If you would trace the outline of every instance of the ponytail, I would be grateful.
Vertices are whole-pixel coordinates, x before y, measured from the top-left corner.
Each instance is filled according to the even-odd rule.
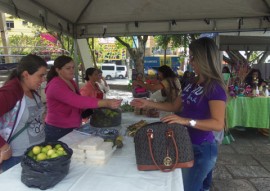
[[[51,68],[47,75],[47,83],[53,79],[54,77],[58,76],[58,74],[56,70],[56,68],[60,69],[68,63],[72,61],[72,58],[68,56],[62,55],[58,57],[57,57],[54,62],[54,64]]]
[[[57,74],[56,70],[54,66],[52,66],[47,74],[47,83],[53,79],[54,77],[58,76],[58,72]]]

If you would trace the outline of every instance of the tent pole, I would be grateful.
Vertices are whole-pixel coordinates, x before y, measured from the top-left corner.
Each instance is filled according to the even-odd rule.
[[[79,88],[80,88],[79,85],[79,80],[78,75],[79,77],[78,73],[79,75],[78,69],[79,61],[78,48],[77,39],[74,39],[74,54],[75,68],[75,80]]]

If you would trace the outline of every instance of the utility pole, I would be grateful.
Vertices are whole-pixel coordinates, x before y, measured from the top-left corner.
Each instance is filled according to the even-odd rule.
[[[4,55],[10,55],[10,49],[8,48],[9,46],[8,38],[8,34],[6,24],[5,13],[0,12],[0,26],[1,36],[2,42],[4,49]],[[10,58],[12,57],[6,56],[5,57],[5,63],[11,63]]]

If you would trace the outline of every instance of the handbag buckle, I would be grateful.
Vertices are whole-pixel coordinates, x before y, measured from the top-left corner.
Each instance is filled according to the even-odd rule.
[[[171,138],[173,135],[173,130],[172,129],[168,129],[166,132],[166,136],[167,138]]]
[[[148,130],[147,128],[147,136],[151,138],[152,140],[154,138],[153,129],[149,128]]]
[[[171,166],[172,164],[172,158],[168,156],[166,156],[163,160],[163,164],[166,166]]]

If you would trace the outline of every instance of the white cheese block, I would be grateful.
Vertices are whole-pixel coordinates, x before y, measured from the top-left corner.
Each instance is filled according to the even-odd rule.
[[[73,154],[76,154],[81,155],[85,154],[85,149],[82,149],[77,146],[79,145],[73,145],[69,147],[73,150]]]
[[[107,160],[86,160],[85,159],[84,164],[91,166],[92,165],[103,165],[107,163],[109,159],[105,159]]]
[[[106,155],[90,155],[86,154],[86,161],[88,160],[89,162],[89,160],[93,162],[106,160],[110,158],[111,158],[111,157],[113,153],[116,149],[116,147],[113,147],[111,151],[107,152]]]
[[[111,142],[104,142],[96,149],[98,150],[85,150],[86,156],[98,156],[102,157],[102,156],[104,157],[109,153],[111,152],[113,148],[112,149],[113,143]]]
[[[78,154],[74,153],[76,154],[73,153],[72,158],[76,159],[80,159],[84,160],[86,157],[85,153],[83,154]]]
[[[80,163],[85,163],[85,159],[74,158],[72,156],[72,160],[73,159],[77,162]]]
[[[87,139],[78,144],[78,148],[88,150],[97,150],[97,148],[105,141],[100,137],[96,137],[92,136],[94,137],[90,137]]]

